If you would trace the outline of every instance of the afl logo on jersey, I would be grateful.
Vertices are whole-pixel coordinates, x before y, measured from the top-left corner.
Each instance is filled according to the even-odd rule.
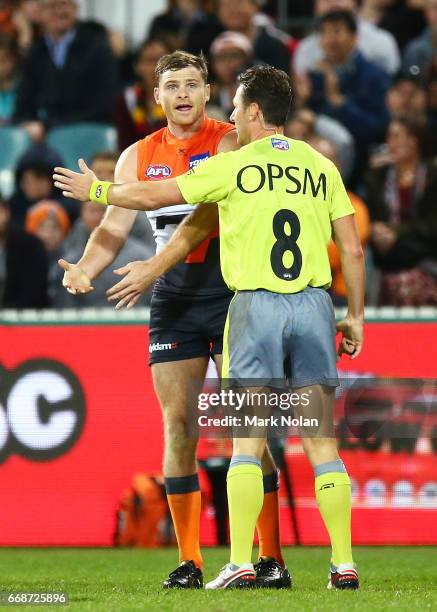
[[[147,169],[146,173],[146,177],[150,179],[163,179],[167,178],[172,174],[172,170],[169,166],[165,165],[150,165]]]

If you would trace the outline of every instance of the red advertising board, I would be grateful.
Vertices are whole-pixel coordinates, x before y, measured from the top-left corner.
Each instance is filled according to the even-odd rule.
[[[2,496],[0,507],[0,545],[112,545],[118,500],[137,472],[160,473],[163,446],[160,410],[154,394],[147,360],[148,333],[146,324],[114,325],[17,325],[0,327],[0,481]],[[437,504],[433,505],[432,482],[437,486],[437,460],[429,441],[420,439],[414,453],[392,453],[387,446],[373,452],[359,448],[346,449],[342,455],[355,483],[354,539],[356,543],[437,543]],[[366,327],[366,341],[362,355],[355,361],[341,359],[340,370],[354,375],[391,376],[433,378],[437,372],[437,323],[369,323]],[[295,498],[299,535],[302,543],[314,544],[327,543],[326,534],[319,518],[312,493],[313,482],[312,471],[294,439],[287,458]],[[294,543],[287,495],[282,490],[283,543]],[[204,544],[214,544],[212,509],[207,506],[202,519],[202,539]],[[422,489],[428,482],[431,495],[425,496]],[[406,481],[409,485],[393,486],[400,481]]]

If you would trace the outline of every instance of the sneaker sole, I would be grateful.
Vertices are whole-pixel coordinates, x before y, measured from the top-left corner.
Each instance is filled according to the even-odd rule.
[[[223,589],[229,588],[236,589],[252,589],[256,588],[256,581],[254,576],[242,576],[236,578],[225,585]]]
[[[330,580],[326,588],[329,590],[358,590],[359,588],[359,582],[353,581],[349,581],[345,582],[339,586],[334,586]]]

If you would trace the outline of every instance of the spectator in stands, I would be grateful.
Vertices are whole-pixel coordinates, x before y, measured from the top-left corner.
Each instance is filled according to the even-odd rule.
[[[358,48],[366,59],[376,64],[390,74],[395,74],[400,66],[400,60],[399,51],[395,40],[391,34],[366,21],[358,20]],[[294,70],[299,76],[316,68],[323,56],[319,33],[313,33],[301,41],[294,56]],[[357,11],[357,0],[316,0],[315,13],[319,19],[332,11],[342,10]]]
[[[58,289],[58,260],[61,255],[61,246],[70,229],[70,222],[67,214],[63,207],[56,201],[48,200],[42,200],[29,209],[26,216],[25,228],[28,233],[34,235],[41,241],[45,248],[48,260],[48,289],[49,301],[51,302]]]
[[[307,97],[308,106],[317,113],[321,113],[335,119],[344,125],[354,137],[356,146],[356,159],[355,168],[359,173],[366,162],[370,143],[382,141],[389,118],[385,103],[385,96],[390,83],[388,75],[382,70],[364,58],[357,48],[357,25],[353,14],[347,11],[335,11],[322,16],[320,24],[320,42],[324,54],[316,69],[310,72],[307,82],[302,88],[302,77],[298,90],[300,97]]]
[[[312,18],[314,11],[314,0],[287,0],[287,15],[292,18],[299,17]],[[267,0],[265,5],[263,8],[266,13],[276,18],[278,15],[278,0]]]
[[[341,261],[340,254],[334,242],[331,240],[328,246],[328,253],[332,271],[332,282],[330,292],[335,305],[347,305],[347,290],[343,274],[341,268]],[[370,235],[370,221],[368,209],[364,201],[349,189],[348,195],[355,210],[355,219],[359,235],[363,248],[367,245]],[[311,143],[314,148],[338,166],[339,163],[336,149],[332,141],[322,138],[314,138]]]
[[[97,153],[92,157],[91,168],[101,180],[110,181],[114,181],[114,176],[116,164],[118,160],[118,154],[111,151],[105,151]],[[153,236],[153,231],[145,213],[141,213],[136,216],[134,224],[131,230],[130,235],[146,244],[154,247],[155,243]],[[86,227],[89,223],[84,225],[79,218],[74,225],[64,245],[64,250],[70,250],[70,241],[72,245],[83,244],[84,249],[90,233]],[[97,216],[97,210],[88,207],[87,211],[93,211]],[[56,189],[55,193],[59,196],[60,192]],[[103,215],[98,215],[99,221]]]
[[[16,39],[18,46],[23,52],[27,51],[31,44],[33,39],[35,30],[37,30],[37,24],[39,13],[39,0],[0,0],[0,32],[12,34]]]
[[[123,93],[118,96],[115,107],[114,120],[118,135],[118,144],[121,152],[135,142],[156,130],[166,125],[165,116],[160,105],[156,103],[154,94],[155,80],[155,66],[160,57],[169,52],[169,48],[162,41],[154,40],[148,40],[141,45],[135,64],[135,73],[139,80],[136,84],[125,89]]]
[[[426,0],[362,0],[359,12],[359,16],[361,20],[368,22],[391,33],[395,38],[401,50],[413,38],[419,35],[423,30],[425,26],[425,20],[423,15],[422,6]]]
[[[268,22],[258,16],[260,9],[264,3],[264,0],[218,0],[217,11],[217,15],[221,24],[221,31],[227,30],[238,32],[246,36],[252,43],[254,51],[254,56],[265,63],[270,64],[287,72],[290,70],[290,52],[284,40],[285,33],[278,34],[278,30],[270,26]]]
[[[10,124],[14,113],[16,100],[16,95],[18,84],[18,74],[19,52],[16,40],[11,34],[5,34],[0,32],[0,126]]]
[[[47,291],[47,258],[44,247],[37,238],[26,233],[21,229],[14,226],[10,221],[10,213],[9,204],[0,196],[0,307],[17,309],[28,308],[41,308],[47,306],[48,302]]]
[[[15,224],[24,227],[25,219],[28,209],[41,200],[56,200],[62,204],[72,219],[78,218],[79,206],[77,202],[63,198],[59,190],[54,188],[52,176],[54,167],[60,164],[60,158],[44,145],[35,145],[19,160],[16,171],[16,189],[10,201],[12,218]]]
[[[24,63],[22,80],[18,92],[15,120],[26,128],[34,141],[42,141],[46,130],[61,124],[80,122],[107,122],[111,120],[117,84],[117,64],[107,41],[107,37],[98,35],[77,21],[77,5],[75,0],[39,0],[42,17],[44,35],[33,43],[28,56]]]
[[[309,109],[302,108],[295,111],[291,116],[285,127],[285,134],[291,138],[302,140],[312,145],[314,140],[321,138],[330,141],[335,148],[337,163],[344,181],[346,182],[350,176],[353,168],[355,155],[354,145],[354,141],[349,131],[336,120],[321,114],[317,115]]]
[[[226,31],[219,35],[213,42],[210,49],[212,70],[214,77],[214,81],[211,87],[211,95],[210,104],[220,107],[228,118],[232,112],[233,108],[233,101],[238,85],[237,76],[247,68],[254,63],[253,48],[251,41],[244,35],[237,32]]]
[[[84,202],[81,208],[80,218],[76,221],[62,248],[63,259],[76,262],[80,259],[91,234],[101,222],[105,213],[104,206],[91,202]],[[94,290],[86,295],[76,297],[68,294],[62,286],[63,271],[59,266],[56,279],[56,290],[52,302],[53,306],[78,308],[89,307],[109,307],[105,292],[118,281],[109,267],[93,282]],[[155,254],[155,242],[146,215],[137,215],[138,224],[142,218],[147,224],[147,232],[143,233],[144,238],[140,240],[136,237],[133,229],[125,244],[113,264],[113,270],[119,269],[133,261],[148,259]],[[117,155],[113,153],[102,152],[94,156],[91,167],[101,180],[113,181]],[[145,294],[142,305],[150,302],[151,290]]]
[[[385,305],[402,306],[437,305],[437,161],[425,161],[421,152],[421,143],[423,139],[423,125],[410,119],[398,118],[390,123],[387,140],[392,162],[382,167],[371,169],[366,178],[366,196],[372,223],[371,237],[375,263],[382,271],[380,303]]]
[[[172,50],[187,48],[188,38],[191,34],[192,38],[200,31],[210,34],[209,30],[212,25],[212,39],[215,35],[218,28],[217,22],[202,6],[206,3],[199,0],[168,0],[166,11],[156,16],[151,23],[147,38],[163,40]]]
[[[77,297],[69,294],[62,288],[62,279],[63,271],[58,267],[57,290],[52,304],[57,307],[70,307],[74,308],[95,307],[109,307],[105,292],[119,280],[109,268],[102,273],[93,283],[94,290],[87,294]],[[63,258],[71,263],[79,260],[91,233],[96,229],[103,217],[105,212],[102,206],[92,202],[86,202],[82,204],[80,218],[73,227],[72,234],[67,243],[67,248],[63,250]],[[133,261],[148,259],[154,255],[155,249],[151,243],[146,244],[130,235],[113,264],[113,270],[118,270]],[[149,291],[140,305],[150,302],[151,292]]]
[[[402,70],[404,74],[408,74],[414,77],[419,77],[424,84],[428,82],[430,78],[432,70],[436,63],[435,58],[437,54],[437,0],[425,0],[425,13],[428,26],[422,35],[410,42],[406,48],[404,54]]]
[[[427,113],[427,107],[426,90],[415,77],[400,75],[391,86],[387,92],[386,101],[387,107],[391,118],[406,117],[420,117],[425,118]]]

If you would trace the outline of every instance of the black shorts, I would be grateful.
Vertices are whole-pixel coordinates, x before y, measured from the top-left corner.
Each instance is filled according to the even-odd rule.
[[[149,335],[149,364],[169,362],[198,357],[209,357],[222,353],[224,327],[232,294],[202,297],[185,297],[178,294],[172,295],[155,292],[151,301]]]

